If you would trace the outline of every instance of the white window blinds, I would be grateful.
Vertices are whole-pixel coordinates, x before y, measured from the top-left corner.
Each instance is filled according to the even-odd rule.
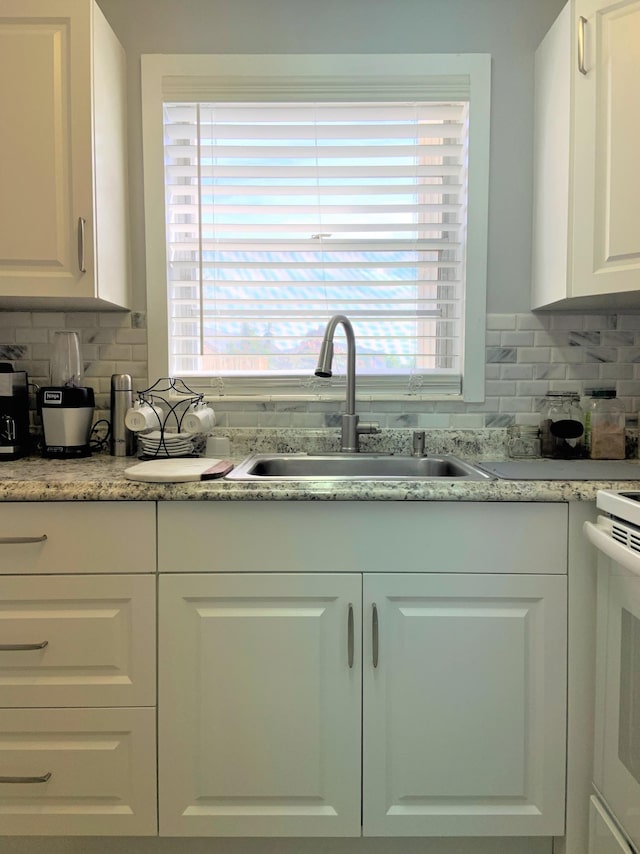
[[[225,383],[252,375],[280,382],[313,375],[325,325],[330,316],[339,312],[351,318],[357,338],[357,369],[360,377],[417,388],[432,385],[451,392],[461,391],[467,204],[468,100],[434,102],[254,103],[164,102],[165,186],[170,367],[171,375],[221,377]]]

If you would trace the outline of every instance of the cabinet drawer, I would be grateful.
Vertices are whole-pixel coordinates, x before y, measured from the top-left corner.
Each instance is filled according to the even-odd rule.
[[[518,502],[393,502],[371,501],[335,502],[274,501],[270,502],[160,502],[158,506],[158,565],[161,572],[235,571],[240,572],[350,571],[387,572],[393,571],[473,573],[566,574],[568,505]],[[188,531],[188,536],[176,535],[181,531]]]
[[[155,575],[129,575],[128,576],[0,577],[0,707],[45,706],[98,706],[153,705],[155,701]]]
[[[91,710],[21,709],[0,711],[0,835],[155,835],[157,826],[156,807],[155,709],[95,709]]]
[[[132,573],[156,572],[155,533],[155,506],[153,502],[50,502],[28,503],[3,503],[0,515],[0,574],[50,573]]]

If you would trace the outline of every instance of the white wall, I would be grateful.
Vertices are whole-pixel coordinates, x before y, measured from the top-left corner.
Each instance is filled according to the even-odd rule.
[[[566,0],[97,0],[123,45],[128,58],[129,94],[129,136],[135,309],[145,309],[145,270],[140,103],[140,55],[144,53],[328,53],[487,52],[493,56],[491,160],[488,275],[488,310],[493,313],[522,312],[529,310],[532,158],[533,52]]]

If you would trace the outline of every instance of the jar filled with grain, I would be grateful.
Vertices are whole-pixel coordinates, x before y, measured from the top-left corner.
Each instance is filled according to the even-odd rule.
[[[585,423],[586,443],[589,456],[593,459],[625,459],[625,426],[626,418],[624,406],[616,397],[616,391],[612,389],[599,389],[593,391],[585,413]]]

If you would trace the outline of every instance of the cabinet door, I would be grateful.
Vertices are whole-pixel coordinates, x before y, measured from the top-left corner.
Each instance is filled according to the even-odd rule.
[[[363,704],[364,708],[363,803],[364,834],[374,836],[434,836],[563,835],[564,820],[566,649],[566,579],[559,576],[365,575],[363,605]],[[374,611],[379,629],[375,638]],[[377,645],[377,666],[372,660]]]
[[[62,296],[93,291],[92,239],[91,128],[90,3],[74,0],[3,0],[0,22],[0,108],[2,116],[2,154],[0,168],[0,296]],[[80,271],[78,218],[85,218],[84,263],[87,273]]]
[[[637,161],[638,143],[640,132],[640,0],[577,0],[575,26],[582,28],[584,35],[584,74],[574,67],[574,132],[573,203],[574,207],[572,296],[640,291],[640,172]]]
[[[344,574],[247,574],[184,574],[163,576],[159,583],[159,735],[160,833],[173,836],[355,836],[360,834],[361,679],[360,624],[361,575]]]

